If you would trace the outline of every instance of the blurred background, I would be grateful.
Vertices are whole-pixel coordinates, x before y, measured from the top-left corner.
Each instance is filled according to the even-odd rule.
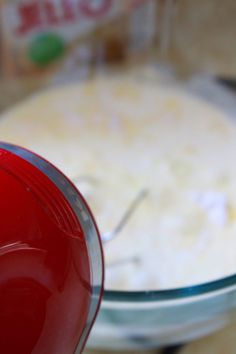
[[[0,37],[1,56],[0,61],[0,71],[1,77],[0,86],[0,109],[2,110],[31,93],[50,85],[61,84],[90,77],[99,72],[116,67],[131,67],[142,64],[154,64],[183,80],[192,75],[201,74],[212,75],[218,78],[224,79],[233,84],[236,74],[236,50],[235,41],[236,25],[235,21],[236,5],[233,0],[205,0],[134,0],[119,1],[109,0],[51,0],[39,1],[1,0],[0,11],[1,20]]]

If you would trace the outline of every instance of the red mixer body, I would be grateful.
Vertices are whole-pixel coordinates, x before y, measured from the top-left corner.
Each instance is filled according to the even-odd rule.
[[[96,315],[101,298],[102,286],[98,297],[97,306],[91,318],[90,309],[93,290],[91,268],[86,237],[80,221],[67,198],[52,180],[36,166],[9,149],[5,149],[4,145],[0,149],[0,194],[1,198],[0,211],[0,352],[4,354],[74,354],[79,342],[79,352],[83,349],[89,330]],[[90,315],[90,323],[87,322]]]

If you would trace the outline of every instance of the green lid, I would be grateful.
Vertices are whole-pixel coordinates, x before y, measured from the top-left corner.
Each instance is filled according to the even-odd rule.
[[[63,55],[65,49],[64,40],[58,35],[54,33],[48,33],[43,33],[33,38],[29,45],[28,50],[28,55],[31,61],[39,66],[45,66],[51,63]]]

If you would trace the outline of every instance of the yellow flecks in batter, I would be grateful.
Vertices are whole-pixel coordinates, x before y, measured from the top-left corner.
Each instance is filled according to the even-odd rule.
[[[126,100],[138,100],[141,98],[140,93],[138,90],[136,90],[134,86],[132,87],[128,87],[122,84],[121,85],[117,85],[114,89],[114,93],[118,98],[122,98]]]
[[[175,99],[173,98],[171,98],[167,100],[165,106],[167,110],[171,113],[175,114],[175,117],[180,119],[182,110],[181,106],[180,102],[179,102]]]
[[[182,179],[189,177],[192,171],[192,168],[189,163],[177,159],[175,160],[171,160],[170,163],[170,170],[175,178],[179,178]]]
[[[231,133],[230,132],[228,124],[226,124],[223,120],[223,122],[220,120],[215,119],[211,124],[210,127],[209,126],[211,132],[215,132],[220,134],[223,135],[227,136]]]
[[[86,97],[89,97],[94,96],[95,92],[96,92],[96,88],[93,82],[94,81],[87,83],[84,85],[83,91],[83,95]]]
[[[230,222],[232,222],[236,221],[236,208],[234,206],[230,205],[228,207],[228,218]]]

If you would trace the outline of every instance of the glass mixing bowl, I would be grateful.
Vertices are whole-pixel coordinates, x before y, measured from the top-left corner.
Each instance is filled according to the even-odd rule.
[[[219,280],[194,286],[176,289],[157,291],[142,291],[138,292],[116,291],[105,291],[101,309],[93,329],[88,345],[88,347],[105,350],[141,350],[167,346],[184,343],[211,333],[223,327],[228,323],[233,320],[236,311],[236,274]]]
[[[113,291],[105,290],[99,315],[94,326],[87,347],[105,350],[141,350],[181,344],[196,339],[214,332],[225,326],[236,318],[236,274],[218,280],[183,288],[155,291]],[[196,77],[184,84],[188,91],[200,96],[224,110],[230,118],[235,119],[235,95],[224,88],[211,78]],[[223,254],[221,259],[217,262],[223,262]]]
[[[156,348],[186,342],[218,330],[232,320],[236,306],[236,275],[212,282],[179,289],[156,291],[139,291],[135,292],[121,291],[105,291],[99,315],[93,328],[88,344],[89,348],[105,350],[122,350],[126,352],[130,350],[142,351],[148,348]],[[223,108],[232,117],[236,117],[235,96],[226,92],[212,80],[197,77],[184,85],[186,90],[197,94]],[[14,139],[20,140],[20,131],[24,131],[21,124],[21,129],[17,135],[13,134]],[[170,78],[170,86],[175,84]],[[216,260],[223,263],[223,254],[221,259]],[[40,139],[40,147],[44,147]],[[55,129],[53,124],[50,129]],[[46,157],[50,160],[49,153]],[[9,119],[9,115],[4,116]]]

